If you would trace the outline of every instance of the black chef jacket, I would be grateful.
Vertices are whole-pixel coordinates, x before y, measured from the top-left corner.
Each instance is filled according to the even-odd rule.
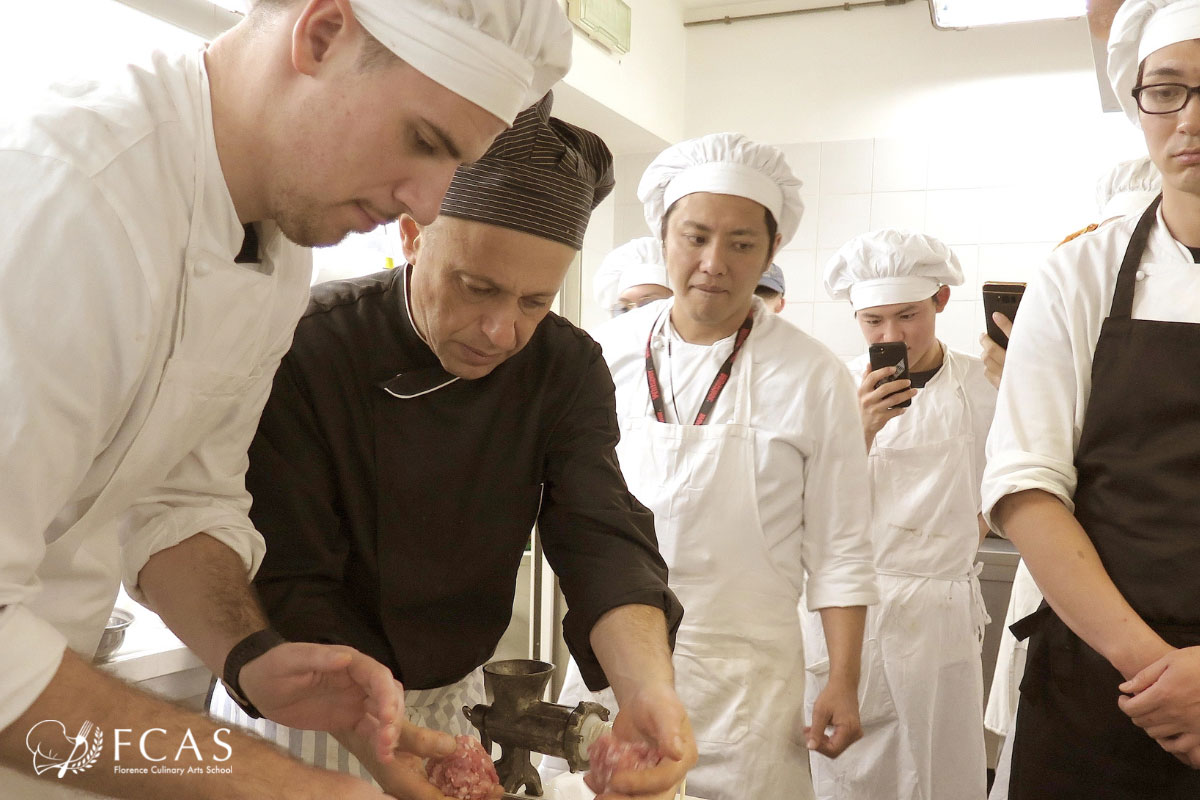
[[[267,541],[266,555],[254,582],[273,625],[290,640],[351,645],[389,666],[408,689],[452,684],[489,659],[510,620],[520,559],[535,522],[568,604],[563,635],[589,687],[608,685],[588,641],[598,617],[614,607],[637,603],[664,609],[672,639],[683,611],[667,584],[667,566],[658,551],[651,513],[629,493],[614,454],[618,436],[613,384],[599,346],[580,329],[550,313],[522,351],[479,380],[455,380],[417,334],[407,308],[407,269],[317,286],[277,375],[249,454],[247,486],[253,498],[250,516]]]

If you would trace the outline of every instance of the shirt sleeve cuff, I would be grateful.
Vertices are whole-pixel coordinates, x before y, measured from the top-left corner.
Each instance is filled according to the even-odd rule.
[[[138,585],[140,571],[154,554],[174,546],[201,532],[223,543],[237,554],[243,563],[250,581],[257,572],[265,553],[265,540],[244,515],[218,508],[160,508],[159,513],[143,521],[133,521],[130,527],[139,532],[129,541],[123,542],[124,582],[126,590],[133,599],[144,605],[146,601]]]
[[[62,660],[67,644],[66,636],[24,606],[10,605],[0,611],[0,673],[3,677],[3,690],[0,694],[0,729],[6,729],[36,701],[53,679]]]
[[[812,573],[804,587],[805,604],[810,611],[825,608],[860,606],[871,606],[880,601],[880,589],[875,581],[875,560],[856,559],[840,559],[837,564],[828,564],[825,569]]]
[[[981,490],[982,496],[982,514],[990,529],[1001,535],[1005,535],[992,517],[995,505],[1005,496],[1028,490],[1041,490],[1058,498],[1070,512],[1074,512],[1073,496],[1077,483],[1077,473],[1073,465],[1027,452],[997,454],[989,460]]]
[[[660,608],[666,617],[669,645],[673,651],[677,631],[683,616],[683,606],[669,589],[636,591],[613,600],[610,605],[589,610],[587,615],[580,614],[573,617],[570,611],[563,622],[564,639],[580,670],[581,676],[591,692],[609,687],[609,682],[590,644],[590,633],[596,622],[609,610],[626,605],[643,605]]]
[[[844,571],[837,575],[824,576],[819,574],[811,576],[806,585],[806,605],[809,611],[816,611],[822,608],[833,607],[849,607],[874,605],[879,601],[879,597],[873,564],[863,563],[851,575]]]

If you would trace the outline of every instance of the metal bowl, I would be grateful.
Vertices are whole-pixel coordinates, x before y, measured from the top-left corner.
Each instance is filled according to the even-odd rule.
[[[96,663],[110,659],[120,648],[123,642],[126,630],[132,623],[134,619],[131,613],[122,609],[114,608],[106,625],[93,659]]]

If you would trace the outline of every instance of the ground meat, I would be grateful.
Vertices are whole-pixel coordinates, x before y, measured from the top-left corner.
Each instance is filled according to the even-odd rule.
[[[490,757],[478,740],[466,735],[456,736],[457,748],[454,753],[446,757],[431,759],[426,763],[426,772],[432,784],[444,795],[462,800],[487,800],[500,795],[498,776]]]
[[[629,769],[637,770],[656,766],[661,760],[662,756],[656,749],[645,743],[634,743],[617,740],[611,733],[605,733],[589,746],[588,751],[590,770],[584,778],[584,782],[595,792],[599,794],[607,790],[609,782],[614,772]]]

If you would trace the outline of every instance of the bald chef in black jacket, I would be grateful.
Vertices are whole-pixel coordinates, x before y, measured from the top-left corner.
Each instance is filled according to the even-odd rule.
[[[457,170],[436,223],[423,227],[400,215],[406,266],[367,277],[318,285],[281,366],[250,452],[251,517],[267,541],[267,554],[255,582],[274,627],[289,640],[349,644],[388,665],[405,687],[408,713],[416,723],[456,734],[470,729],[458,709],[484,700],[480,667],[491,656],[510,619],[518,567],[534,522],[568,602],[564,636],[590,687],[613,686],[621,706],[617,735],[650,741],[671,755],[655,771],[628,774],[615,788],[636,797],[666,797],[696,758],[690,727],[674,691],[669,644],[683,612],[669,588],[650,513],[628,492],[614,453],[618,437],[613,384],[598,344],[549,308],[581,243],[591,211],[613,188],[611,153],[596,135],[550,117],[550,95],[520,116],[480,161]],[[332,767],[362,769],[329,739],[297,747],[294,734],[259,725],[261,732]],[[212,709],[226,718],[254,723],[217,695]],[[364,764],[389,791],[389,767]]]

